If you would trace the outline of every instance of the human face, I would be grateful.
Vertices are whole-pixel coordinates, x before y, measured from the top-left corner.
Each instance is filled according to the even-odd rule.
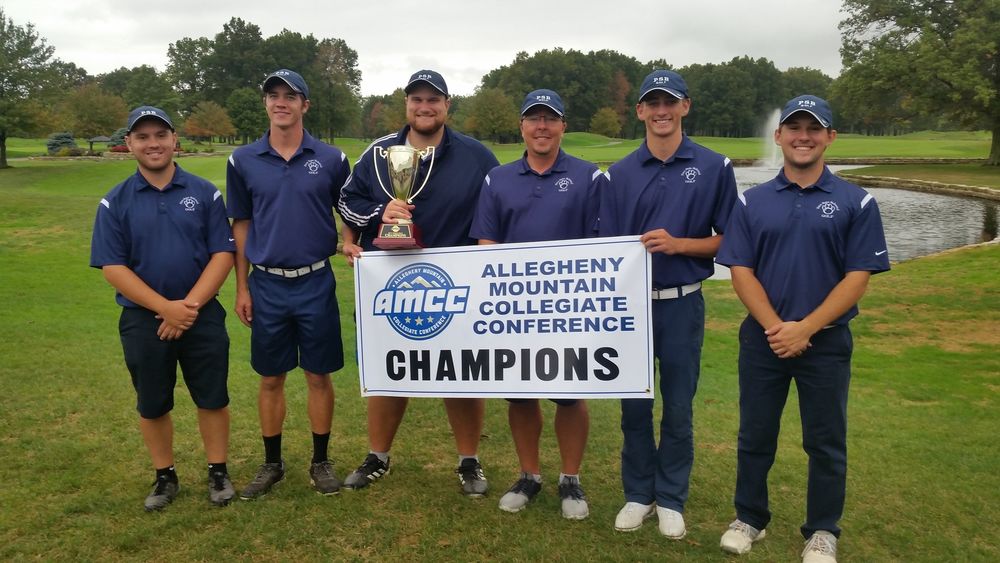
[[[836,131],[823,127],[816,118],[805,112],[797,112],[779,126],[774,135],[775,142],[782,150],[785,165],[800,169],[807,169],[823,163],[823,156],[826,149],[836,139]]]
[[[436,134],[444,125],[447,119],[450,106],[450,99],[429,85],[418,85],[406,97],[406,119],[412,130],[422,135],[429,136]]]
[[[566,126],[566,122],[552,110],[544,106],[536,106],[528,111],[520,120],[520,130],[529,154],[544,157],[558,151]]]
[[[274,84],[265,92],[264,99],[266,110],[272,126],[283,129],[301,127],[302,117],[308,110],[310,104],[302,95],[295,92],[286,84],[276,80]]]
[[[172,163],[173,152],[177,139],[176,133],[169,128],[165,123],[158,119],[147,118],[140,121],[125,137],[125,142],[136,159],[140,168],[152,172],[159,172],[167,169]]]
[[[681,124],[682,118],[688,114],[690,107],[690,98],[679,99],[668,93],[661,91],[654,91],[645,96],[636,108],[638,119],[645,123],[647,135],[666,138],[681,134],[682,130]]]

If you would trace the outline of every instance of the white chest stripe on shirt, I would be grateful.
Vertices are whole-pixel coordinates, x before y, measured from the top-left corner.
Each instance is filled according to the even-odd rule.
[[[592,175],[592,179],[591,180],[592,182],[596,180],[602,173],[602,172],[599,168],[597,169],[596,169]]]
[[[217,190],[216,190],[213,196],[213,202],[221,197],[222,197],[221,191]]]
[[[872,194],[867,194],[862,200],[860,206],[863,209],[873,198]]]
[[[110,209],[110,204],[107,199],[102,198],[100,201],[101,205],[105,206],[106,208]]]
[[[232,154],[231,153],[228,159],[229,164],[235,167],[235,162]]]
[[[744,206],[744,208],[747,204],[744,194],[741,192],[738,193],[738,198],[740,201]]]

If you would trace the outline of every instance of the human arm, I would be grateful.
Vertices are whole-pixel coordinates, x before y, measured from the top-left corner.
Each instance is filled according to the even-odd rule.
[[[186,330],[192,326],[197,317],[200,303],[187,298],[180,300],[169,300],[159,294],[148,285],[126,265],[104,265],[102,269],[103,276],[117,291],[130,301],[156,313],[163,322],[157,332],[161,339],[168,340],[176,339]]]
[[[236,245],[236,251],[234,262],[236,277],[236,290],[235,311],[241,322],[246,326],[251,326],[252,318],[252,301],[248,284],[250,264],[245,255],[246,243],[250,225],[250,219],[237,219],[233,221],[232,230]]]
[[[772,350],[781,358],[787,358],[796,355],[809,346],[809,339],[816,333],[840,317],[858,303],[866,290],[872,272],[866,271],[851,271],[833,288],[820,305],[800,321],[786,321],[770,327],[765,332]]]
[[[641,235],[640,240],[650,253],[661,252],[670,255],[683,255],[701,258],[711,258],[715,256],[722,241],[722,235],[714,235],[703,238],[674,237],[665,229],[657,229]]]
[[[362,248],[356,242],[356,233],[346,222],[342,224],[341,233],[341,237],[343,241],[342,248],[343,253],[349,266],[353,267],[356,259],[361,258]]]
[[[478,244],[481,245],[493,245],[498,244],[497,242],[492,240],[486,239],[479,239]]]

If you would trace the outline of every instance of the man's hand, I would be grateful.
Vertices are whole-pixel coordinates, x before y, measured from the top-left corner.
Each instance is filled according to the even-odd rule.
[[[170,341],[179,339],[183,335],[185,331],[181,329],[169,326],[164,320],[157,330],[157,334],[160,339],[166,341]]]
[[[682,239],[674,237],[664,229],[658,229],[647,232],[641,236],[640,240],[649,253],[654,253],[661,252],[670,255],[685,253],[681,244],[687,239]]]
[[[250,327],[252,322],[252,300],[248,289],[237,290],[235,305],[235,312],[240,320],[245,326]]]
[[[772,350],[780,359],[786,359],[801,356],[807,348],[811,346],[810,339],[814,332],[801,322],[789,321],[780,323],[764,331]]]
[[[409,204],[402,200],[396,199],[392,199],[386,206],[381,220],[385,224],[397,224],[400,219],[412,219],[412,210],[415,209],[415,205]]]
[[[353,267],[356,259],[361,257],[362,251],[362,247],[353,243],[345,242],[343,245],[342,252],[344,255],[349,266]]]

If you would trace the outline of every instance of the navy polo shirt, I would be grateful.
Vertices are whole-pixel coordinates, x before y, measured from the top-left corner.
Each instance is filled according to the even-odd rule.
[[[423,246],[430,248],[476,244],[477,240],[469,237],[469,231],[484,178],[488,172],[499,164],[494,155],[481,142],[446,127],[442,141],[435,149],[434,163],[428,183],[414,200],[413,221],[419,228]],[[379,228],[384,207],[391,199],[380,186],[374,168],[376,147],[386,147],[406,144],[409,125],[399,131],[376,140],[364,151],[355,165],[353,174],[342,190],[337,209],[343,219],[359,236],[358,244],[365,250],[379,250],[372,244]],[[422,184],[429,168],[429,159],[424,159],[417,174],[415,189]],[[390,191],[388,170],[383,158],[379,157],[377,162],[382,180]]]
[[[183,299],[197,282],[213,253],[234,252],[235,248],[221,192],[208,181],[188,173],[176,166],[172,181],[162,191],[150,185],[138,171],[107,193],[98,206],[92,239],[90,266],[97,268],[110,265],[126,266],[161,296],[169,300]],[[140,307],[117,292],[116,300],[121,306],[135,308]]]
[[[728,158],[693,142],[685,134],[678,148],[668,160],[662,161],[652,155],[645,142],[634,151],[608,169],[609,187],[603,191],[600,227],[601,236],[636,235],[662,228],[677,238],[704,238],[723,233],[737,195],[736,183],[732,164]],[[699,282],[711,276],[715,270],[712,259],[678,255],[668,255],[658,251],[652,255],[652,280],[654,289],[670,288]]]
[[[227,191],[229,216],[234,220],[251,219],[245,250],[246,258],[252,263],[269,267],[296,268],[324,260],[337,252],[337,230],[333,209],[341,188],[348,179],[350,171],[345,155],[338,149],[315,139],[305,131],[301,145],[290,160],[286,161],[270,145],[269,132],[256,142],[236,149],[229,158],[227,168]]]
[[[567,154],[560,149],[556,160],[550,169],[540,174],[531,169],[525,155],[519,160],[493,169],[484,180],[470,234],[473,239],[486,239],[498,242],[524,242],[582,238],[596,235],[600,187],[606,179],[598,167],[593,164]]]
[[[816,309],[849,271],[884,272],[890,268],[880,213],[875,199],[863,189],[837,177],[826,168],[814,186],[803,189],[788,180],[782,170],[773,180],[747,190],[740,195],[717,257],[719,264],[751,268],[765,290],[771,304],[780,318],[787,321],[799,321]],[[832,324],[845,324],[859,312],[855,305]]]

